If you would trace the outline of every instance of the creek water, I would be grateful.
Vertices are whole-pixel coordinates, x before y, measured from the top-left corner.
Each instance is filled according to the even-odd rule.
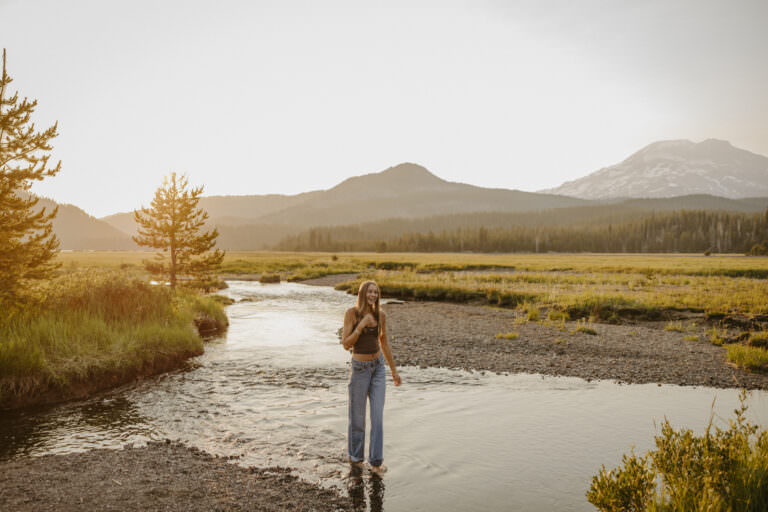
[[[633,446],[639,454],[653,447],[653,439],[665,417],[675,426],[703,432],[713,413],[715,425],[725,426],[738,402],[738,391],[661,385],[622,385],[612,382],[522,374],[506,376],[440,369],[400,368],[404,383],[396,389],[388,378],[384,455],[390,469],[383,479],[350,478],[346,458],[346,388],[349,355],[340,348],[337,332],[352,297],[328,288],[289,283],[264,285],[254,282],[234,281],[224,293],[237,301],[227,309],[231,324],[227,334],[208,343],[205,354],[180,371],[149,379],[86,401],[1,415],[0,420],[0,458],[5,459],[142,443],[166,438],[177,439],[215,454],[240,456],[235,463],[246,465],[295,467],[300,477],[349,492],[359,509],[395,511],[594,510],[585,497],[591,478],[604,465],[612,469]],[[765,426],[768,421],[768,392],[752,392],[748,399],[750,419]]]

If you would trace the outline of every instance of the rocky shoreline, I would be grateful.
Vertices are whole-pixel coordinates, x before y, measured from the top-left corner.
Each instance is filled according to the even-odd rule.
[[[397,364],[404,366],[437,367],[505,373],[537,373],[546,375],[579,377],[585,379],[608,379],[631,384],[657,383],[725,388],[768,389],[768,374],[746,372],[726,363],[726,350],[705,341],[689,341],[684,339],[690,332],[665,331],[663,323],[643,323],[624,325],[589,324],[595,335],[577,331],[577,322],[522,322],[523,312],[470,305],[430,302],[409,302],[402,304],[387,304],[383,307],[388,314],[388,329]],[[496,334],[516,333],[514,339],[497,338]],[[704,339],[703,328],[699,328],[698,337]]]
[[[288,468],[244,468],[196,449],[168,441],[150,444],[143,448],[101,449],[64,455],[50,455],[0,463],[0,510],[17,511],[52,511],[61,512],[91,510],[208,512],[213,511],[351,511],[350,501],[337,492],[304,482],[291,474]]]

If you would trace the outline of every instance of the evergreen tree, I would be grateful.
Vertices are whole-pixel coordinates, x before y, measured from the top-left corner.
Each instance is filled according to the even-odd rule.
[[[30,120],[38,101],[19,100],[17,92],[11,96],[6,91],[12,80],[6,73],[6,53],[4,48],[0,86],[0,309],[18,307],[28,298],[32,283],[49,277],[59,264],[53,262],[59,243],[52,231],[52,221],[58,209],[48,212],[43,208],[35,209],[39,199],[28,192],[32,183],[57,174],[61,166],[61,161],[53,168],[48,168],[49,152],[52,148],[49,141],[57,135],[57,124],[41,132],[36,131]]]
[[[178,177],[174,171],[169,177],[164,178],[163,185],[156,191],[150,207],[134,211],[134,218],[138,226],[138,236],[134,236],[133,240],[140,245],[162,250],[156,254],[156,261],[145,261],[145,266],[149,272],[168,279],[171,288],[175,288],[178,278],[182,276],[189,276],[202,281],[216,271],[223,260],[224,252],[217,249],[213,251],[219,233],[215,227],[212,231],[200,232],[208,218],[208,213],[197,207],[203,187],[188,189],[188,181],[185,176]]]

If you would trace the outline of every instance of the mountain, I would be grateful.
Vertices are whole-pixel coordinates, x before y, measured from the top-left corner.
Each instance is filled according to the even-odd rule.
[[[105,222],[89,215],[76,206],[68,204],[60,204],[50,199],[40,197],[35,209],[44,208],[49,212],[58,205],[58,213],[52,222],[53,230],[60,242],[60,249],[65,250],[135,250],[139,247],[131,240],[129,236]]]
[[[492,211],[513,212],[554,208],[587,204],[583,200],[547,194],[542,194],[504,189],[486,188],[443,180],[417,164],[405,163],[380,172],[349,178],[333,188],[316,194],[312,198],[261,217],[261,222],[307,226],[322,225],[339,225],[391,218],[410,218],[446,214]]]
[[[618,164],[601,169],[580,179],[567,182],[558,187],[543,192],[587,199],[646,198],[660,198],[699,194],[704,194],[729,198],[740,198],[768,196],[768,158],[733,146],[729,142],[715,139],[709,139],[699,143],[683,140],[660,141],[650,144]]]
[[[411,218],[445,214],[498,211],[515,212],[583,205],[588,201],[574,198],[504,189],[485,188],[443,180],[418,164],[404,163],[379,172],[350,178],[330,189],[292,195],[214,196],[201,198],[200,206],[208,212],[210,223],[220,230],[223,248],[241,248],[243,241],[236,242],[244,235],[249,237],[250,248],[266,247],[288,234],[293,234],[313,226],[328,225],[339,225],[393,218]],[[131,213],[120,213],[102,219],[125,233],[133,234],[135,227]]]

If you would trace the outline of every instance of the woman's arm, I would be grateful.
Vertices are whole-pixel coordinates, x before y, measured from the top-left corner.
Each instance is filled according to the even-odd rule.
[[[389,343],[386,330],[386,316],[382,310],[380,313],[380,323],[381,325],[379,341],[386,360],[390,368],[394,385],[397,386],[401,385],[402,380],[397,371]]]
[[[342,344],[345,350],[352,350],[360,335],[362,327],[359,325],[355,327],[354,325],[356,320],[356,312],[354,307],[347,310],[344,319],[344,323],[342,333]]]

